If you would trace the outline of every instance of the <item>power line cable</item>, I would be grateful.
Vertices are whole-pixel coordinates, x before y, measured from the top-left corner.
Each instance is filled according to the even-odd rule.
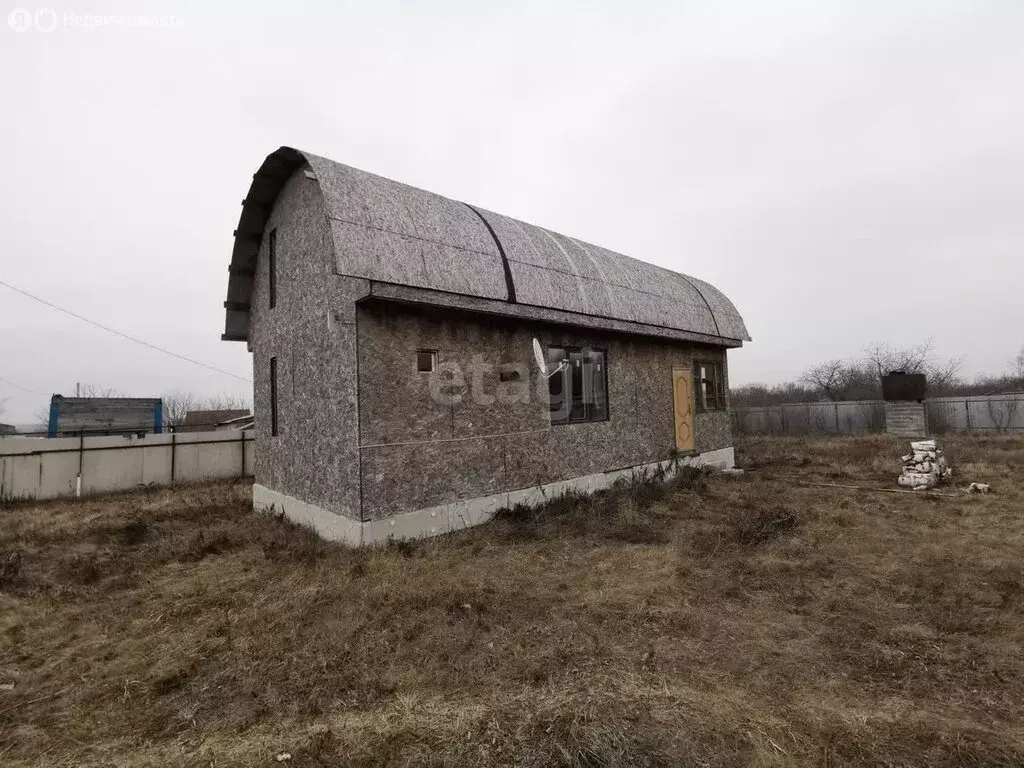
[[[16,388],[32,394],[48,395],[49,393],[42,392],[42,391],[26,387],[8,378],[0,376],[0,381]]]
[[[250,383],[252,380],[174,352],[127,334],[66,309],[20,288],[0,280],[0,285],[58,311],[123,338],[151,349],[204,368]]]

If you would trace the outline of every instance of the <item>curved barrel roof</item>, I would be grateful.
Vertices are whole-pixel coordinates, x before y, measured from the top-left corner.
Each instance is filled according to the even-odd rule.
[[[320,185],[334,241],[337,273],[372,280],[539,307],[715,337],[735,343],[750,339],[742,319],[729,299],[706,282],[486,210],[384,178],[311,154],[283,147],[268,157],[252,182],[235,235],[227,302],[229,331],[224,338],[245,339],[246,333],[231,333],[233,312],[248,312],[255,262],[264,226],[277,194],[293,173],[307,164]]]

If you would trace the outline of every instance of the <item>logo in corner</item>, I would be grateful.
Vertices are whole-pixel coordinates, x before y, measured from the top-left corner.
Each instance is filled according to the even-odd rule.
[[[36,28],[43,32],[51,32],[57,25],[57,14],[53,9],[47,8],[42,8],[35,14],[34,21]]]
[[[16,8],[9,13],[8,22],[11,29],[17,32],[24,32],[28,30],[32,27],[32,16],[30,12],[23,8]]]

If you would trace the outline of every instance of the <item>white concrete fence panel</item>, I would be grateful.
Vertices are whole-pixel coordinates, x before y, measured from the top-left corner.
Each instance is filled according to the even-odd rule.
[[[885,431],[885,405],[882,400],[864,401],[793,403],[770,406],[731,409],[734,435],[755,434],[804,435],[859,434]],[[985,396],[929,398],[924,405],[928,434],[940,434],[946,431],[972,431],[1006,433],[1024,432],[1024,394]]]
[[[54,438],[0,437],[0,500],[43,499],[131,489],[143,486],[162,485],[249,476],[253,474],[254,452],[254,434],[250,431],[225,431],[152,434],[141,437],[129,436],[95,436]]]

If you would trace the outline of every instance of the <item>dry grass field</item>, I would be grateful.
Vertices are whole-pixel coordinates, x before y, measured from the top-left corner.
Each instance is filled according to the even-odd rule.
[[[552,505],[538,514],[516,510],[480,529],[440,539],[365,551],[345,551],[280,520],[252,514],[242,486],[218,485],[0,508],[0,766],[377,766],[797,766],[1024,766],[1024,438],[949,436],[943,441],[961,484],[972,480],[993,484],[993,494],[936,496],[854,490],[805,483],[894,488],[901,444],[886,438],[749,440],[741,448],[742,479],[687,474],[673,487],[640,486]]]

